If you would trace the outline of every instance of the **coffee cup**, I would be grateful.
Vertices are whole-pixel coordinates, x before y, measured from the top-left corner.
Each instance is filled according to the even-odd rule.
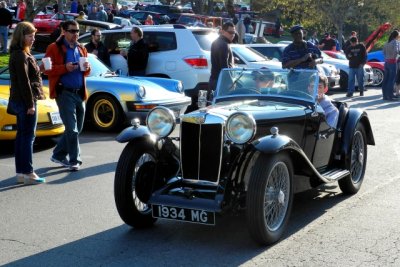
[[[44,69],[47,70],[51,70],[52,66],[52,62],[50,57],[46,57],[42,58],[42,61],[44,65]]]
[[[81,71],[85,71],[87,70],[84,64],[87,62],[88,62],[88,58],[86,57],[80,57],[79,59],[79,63],[80,69]]]

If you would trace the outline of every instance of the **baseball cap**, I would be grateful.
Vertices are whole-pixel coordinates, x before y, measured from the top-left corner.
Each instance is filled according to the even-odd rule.
[[[305,28],[301,25],[295,25],[290,28],[290,33],[292,33],[298,30],[303,29]]]

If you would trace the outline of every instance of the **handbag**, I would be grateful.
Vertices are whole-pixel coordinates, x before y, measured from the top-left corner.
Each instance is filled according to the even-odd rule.
[[[17,114],[10,104],[11,103],[10,99],[9,99],[7,107],[7,112],[9,115],[13,115],[16,116]]]

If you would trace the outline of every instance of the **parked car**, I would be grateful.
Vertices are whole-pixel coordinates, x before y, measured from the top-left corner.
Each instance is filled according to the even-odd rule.
[[[170,19],[166,14],[162,13],[155,12],[149,11],[145,11],[141,10],[143,11],[133,11],[129,12],[130,19],[131,23],[136,24],[138,23],[136,21],[140,22],[140,24],[144,25],[145,23],[145,21],[148,15],[151,15],[155,24],[156,25],[165,24],[169,23]]]
[[[133,25],[129,19],[117,16],[114,16],[113,23],[117,24],[123,27],[131,27]]]
[[[283,51],[286,45],[282,44],[272,44],[252,44],[246,45],[252,48],[270,59],[274,59],[281,62],[282,58]],[[332,64],[323,63],[316,66],[328,79],[328,89],[335,89],[340,88],[340,71]]]
[[[90,33],[94,28],[98,29],[102,31],[107,30],[114,30],[123,28],[121,25],[114,23],[100,21],[94,20],[82,20],[78,19],[76,20],[79,24],[80,34]]]
[[[181,13],[183,13],[181,9],[179,7],[171,5],[147,5],[144,10],[147,11],[149,11],[161,13],[166,15],[170,18],[170,22],[173,23],[175,23],[179,17]]]
[[[372,61],[367,64],[372,68],[373,74],[373,82],[370,84],[371,86],[380,87],[382,84],[384,76],[384,64],[385,63],[381,62]],[[343,52],[335,51],[324,51],[325,53],[331,57],[338,59],[347,60],[346,56]]]
[[[48,19],[35,18],[33,21],[33,24],[37,30],[37,33],[45,33],[49,34],[53,32],[59,25],[62,21],[70,20],[74,20],[80,14],[74,13],[65,13],[59,12],[55,14],[50,18]]]
[[[47,98],[46,100],[41,100],[37,102],[38,116],[37,127],[35,133],[36,137],[55,137],[62,134],[65,129],[60,116],[57,104],[54,100],[49,99],[48,88],[43,88]],[[16,137],[16,116],[10,115],[6,112],[9,98],[10,90],[9,88],[10,76],[7,70],[9,68],[4,68],[0,70],[0,140],[14,140]]]
[[[244,45],[238,44],[232,44],[230,45],[234,58],[235,62],[235,67],[248,68],[261,68],[278,69],[282,69],[282,65],[280,62],[271,60],[266,57],[260,53],[253,49]]]
[[[148,63],[146,71],[147,76],[170,78],[182,81],[185,90],[185,94],[189,96],[197,96],[199,89],[207,89],[211,68],[210,54],[211,44],[218,36],[215,30],[207,28],[187,28],[181,25],[160,25],[158,26],[141,26],[144,32],[144,40],[148,44],[150,51]],[[119,54],[121,49],[128,49],[131,42],[130,33],[131,29],[124,28],[119,30],[107,31],[102,31],[102,39],[107,48],[111,51],[111,68],[114,70],[120,70],[123,75],[126,75],[128,71],[126,59]],[[83,44],[88,43],[91,35],[87,34],[79,37],[79,42]]]
[[[186,108],[190,103],[190,98],[184,96],[181,82],[176,80],[151,77],[121,77],[113,72],[92,54],[89,54],[89,61],[91,68],[91,73],[86,79],[86,83],[89,95],[87,102],[86,121],[90,122],[98,131],[111,131],[119,128],[125,123],[137,118],[143,123],[149,110],[160,105],[168,107],[177,114],[184,112]],[[8,68],[3,68],[0,74],[0,77],[9,77]],[[43,75],[43,84],[48,85],[47,76]],[[43,54],[37,55],[40,64]],[[3,81],[8,85],[8,79]]]
[[[367,146],[376,144],[367,113],[361,109],[349,107],[344,102],[333,102],[339,110],[338,122],[334,128],[328,125],[323,110],[316,100],[318,83],[316,70],[299,70],[239,69],[221,70],[215,95],[211,105],[181,116],[179,137],[170,137],[175,125],[174,113],[165,107],[158,107],[149,112],[147,119],[147,127],[135,125],[122,131],[115,140],[121,143],[127,143],[119,158],[115,173],[114,188],[115,203],[120,216],[125,223],[137,229],[150,227],[159,219],[164,219],[208,225],[218,224],[219,215],[245,210],[248,231],[255,241],[263,245],[269,245],[279,240],[287,227],[294,200],[294,193],[307,188],[315,188],[324,184],[338,184],[344,194],[356,194],[363,183],[367,162]],[[275,86],[263,90],[256,90],[254,74],[275,76]]]
[[[382,50],[377,50],[379,51],[369,52],[367,55],[367,61],[369,62],[373,61],[371,62],[384,62],[384,56]]]
[[[92,20],[82,20],[78,19],[77,21],[79,24],[80,33],[81,35],[87,33],[90,35],[91,30],[95,28],[96,28],[102,31],[105,30],[120,29],[123,27],[120,25],[116,24],[107,22]],[[36,53],[42,53],[46,52],[47,46],[49,45],[57,39],[52,36],[53,35],[43,34],[37,34],[35,37],[35,41],[33,47],[32,46],[32,51]]]

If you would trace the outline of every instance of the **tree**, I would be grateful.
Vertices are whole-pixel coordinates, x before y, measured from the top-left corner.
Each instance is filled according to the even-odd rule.
[[[42,0],[34,1],[36,0],[26,0],[25,3],[26,3],[26,7],[25,20],[32,22],[37,13],[38,13],[44,9],[49,3],[48,1]]]

